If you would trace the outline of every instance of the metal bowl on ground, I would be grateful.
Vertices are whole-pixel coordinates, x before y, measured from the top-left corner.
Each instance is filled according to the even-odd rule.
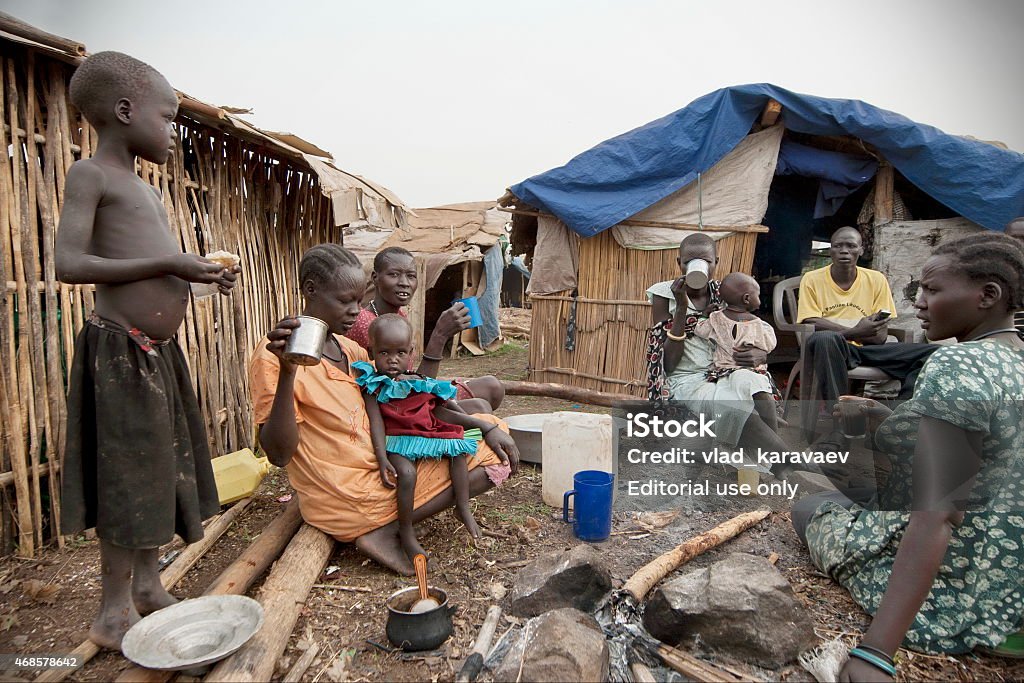
[[[217,595],[185,600],[151,614],[136,623],[127,633],[122,642],[122,652],[130,660],[142,667],[159,670],[196,670],[223,659],[241,648],[259,629],[263,622],[263,610],[258,602],[245,596],[229,595]]]
[[[520,452],[520,461],[542,464],[542,437],[543,423],[552,415],[548,413],[538,413],[512,416],[504,419],[510,430],[510,434],[514,440]]]

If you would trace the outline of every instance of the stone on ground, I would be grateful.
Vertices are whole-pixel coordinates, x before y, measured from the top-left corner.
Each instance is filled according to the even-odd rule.
[[[550,610],[566,607],[571,607],[587,612],[591,612],[611,588],[611,577],[600,552],[588,545],[581,544],[568,551],[558,551],[542,555],[519,571],[511,591],[509,613],[522,617],[534,617]]]
[[[805,607],[795,596],[788,582],[766,558],[736,552],[708,567],[694,570],[659,587],[646,606],[643,623],[651,634],[666,643],[688,649],[699,645],[759,666],[777,668],[795,659],[799,653],[815,644],[813,625]]]
[[[606,681],[609,673],[609,651],[604,635],[594,617],[572,608],[560,608],[545,613],[526,622],[516,643],[512,645],[494,674],[495,681],[567,681]]]

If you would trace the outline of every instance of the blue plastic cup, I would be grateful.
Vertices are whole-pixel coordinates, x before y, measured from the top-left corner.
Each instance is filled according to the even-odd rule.
[[[470,328],[476,328],[482,324],[482,319],[478,299],[476,296],[472,296],[460,299],[455,303],[461,303],[465,305],[469,311],[470,319]]]
[[[575,497],[572,521],[574,534],[581,540],[589,542],[605,541],[610,536],[611,528],[614,475],[604,471],[587,470],[576,473],[573,478],[574,489],[565,493],[563,499],[563,521],[570,522],[569,511],[569,498]]]

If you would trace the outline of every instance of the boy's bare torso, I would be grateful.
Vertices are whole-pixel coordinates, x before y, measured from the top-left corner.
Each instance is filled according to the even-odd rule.
[[[92,252],[98,256],[115,259],[155,257],[181,253],[180,245],[171,232],[165,208],[156,192],[135,174],[96,163],[107,179],[103,198],[96,210]],[[189,283],[171,274],[158,277],[117,284],[100,284],[96,286],[96,314],[128,328],[136,327],[156,341],[172,337],[181,325],[189,300]]]

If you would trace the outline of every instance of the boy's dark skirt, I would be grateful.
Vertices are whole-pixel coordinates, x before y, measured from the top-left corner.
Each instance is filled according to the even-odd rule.
[[[136,330],[129,331],[110,321],[94,318],[83,327],[77,339],[69,381],[67,441],[62,470],[62,532],[73,533],[95,526],[98,538],[126,548],[155,548],[170,541],[176,532],[189,544],[203,538],[202,521],[218,512],[219,506],[203,421],[182,352],[175,341],[155,343]]]

